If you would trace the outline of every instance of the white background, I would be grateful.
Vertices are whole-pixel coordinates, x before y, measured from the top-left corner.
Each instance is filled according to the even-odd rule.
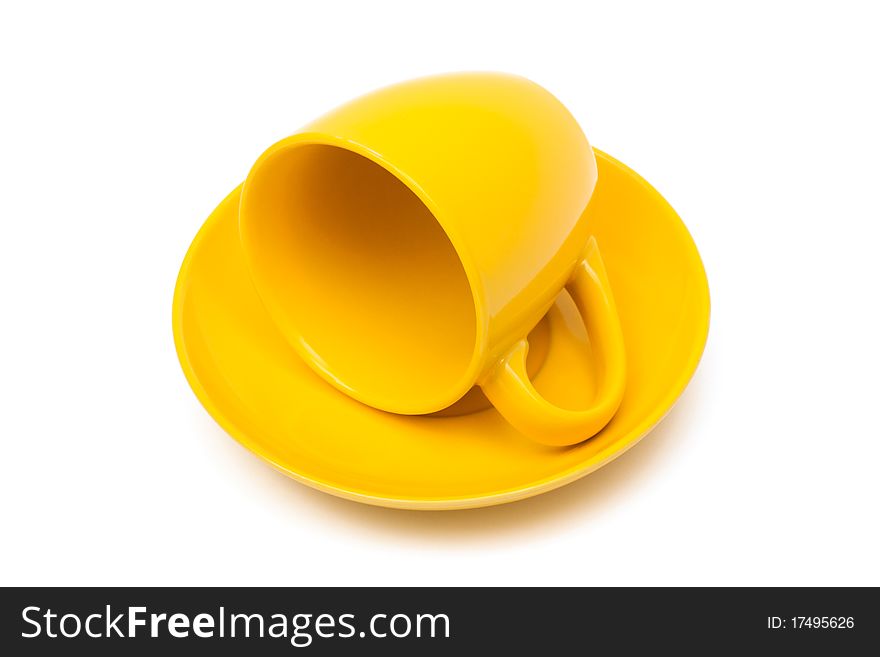
[[[0,584],[407,584],[880,584],[878,520],[880,275],[880,126],[878,17],[874,3],[736,3],[727,11],[701,3],[383,3],[349,3],[115,3],[5,3],[0,11],[0,316],[0,436],[2,440]],[[178,267],[197,228],[265,147],[342,101],[388,83],[426,74],[471,69],[522,73],[553,91],[577,116],[592,142],[643,173],[679,211],[702,251],[714,307],[708,347],[696,376],[670,417],[637,447],[607,468],[561,490],[507,507],[456,513],[413,513],[366,507],[313,491],[277,474],[225,435],[195,400],[176,361],[171,330],[171,300]]]

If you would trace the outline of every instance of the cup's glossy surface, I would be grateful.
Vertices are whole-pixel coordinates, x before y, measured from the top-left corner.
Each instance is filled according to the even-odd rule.
[[[596,244],[588,245],[589,229],[582,217],[598,178],[595,157],[580,127],[560,102],[540,86],[520,77],[496,74],[455,74],[412,81],[383,89],[346,104],[268,149],[254,165],[242,189],[239,224],[243,252],[253,281],[277,328],[317,372],[344,392],[373,407],[401,414],[426,414],[449,407],[478,383],[503,414],[531,437],[557,445],[578,442],[600,429],[615,411],[623,394],[624,370],[622,339]],[[507,367],[526,348],[521,343],[567,284],[595,325],[597,347],[605,353],[600,394],[592,408],[579,414],[540,403],[521,368]],[[578,278],[578,264],[589,262],[588,270]]]

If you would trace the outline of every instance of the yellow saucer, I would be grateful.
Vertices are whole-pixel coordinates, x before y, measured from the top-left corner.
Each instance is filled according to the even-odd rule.
[[[567,448],[545,447],[521,436],[494,410],[426,416],[399,416],[375,410],[343,395],[312,372],[274,329],[249,279],[239,245],[237,214],[240,187],[222,202],[199,231],[181,267],[173,304],[173,331],[179,359],[193,391],[214,419],[239,442],[291,478],[335,495],[370,504],[413,509],[457,509],[505,503],[549,491],[594,471],[632,446],[663,418],[686,386],[701,356],[708,333],[709,297],[706,277],[698,252],[685,226],[664,199],[634,171],[598,150],[599,181],[587,211],[592,233],[596,236],[607,267],[625,336],[628,366],[626,395],[617,414],[602,432],[583,443]],[[549,400],[573,408],[585,405],[593,392],[592,361],[583,325],[571,299],[564,291],[543,322],[550,327],[534,384]]]

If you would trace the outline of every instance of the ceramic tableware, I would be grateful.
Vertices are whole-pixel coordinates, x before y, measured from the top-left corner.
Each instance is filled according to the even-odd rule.
[[[598,183],[582,219],[602,250],[627,349],[625,394],[616,415],[595,437],[571,447],[548,447],[527,439],[480,399],[478,388],[449,409],[450,415],[396,415],[376,410],[339,393],[311,370],[280,334],[250,282],[237,231],[240,188],[232,192],[209,217],[194,240],[180,270],[173,303],[173,334],[182,369],[198,399],[222,428],[252,452],[295,480],[337,496],[370,504],[409,509],[456,509],[506,503],[548,491],[583,477],[627,451],[666,415],[693,375],[707,340],[710,298],[705,273],[694,242],[676,213],[646,181],[615,159],[597,150]],[[530,355],[535,388],[551,402],[576,408],[596,390],[596,354],[573,299],[564,290],[530,336],[534,343]]]
[[[472,73],[437,76],[395,85],[354,100],[269,148],[252,167],[240,194],[239,227],[245,265],[276,329],[316,372],[341,391],[373,407],[398,414],[428,414],[450,407],[477,384],[496,408],[520,432],[543,444],[575,444],[595,434],[612,418],[624,394],[626,368],[624,342],[598,243],[583,216],[597,180],[596,157],[576,121],[556,98],[533,82],[511,75]],[[573,405],[563,408],[544,398],[532,384],[525,366],[529,334],[565,287],[581,312],[595,353],[596,389]]]

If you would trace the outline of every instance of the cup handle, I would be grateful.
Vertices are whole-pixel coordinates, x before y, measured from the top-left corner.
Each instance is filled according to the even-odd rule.
[[[597,392],[591,407],[585,410],[567,410],[551,404],[539,394],[529,379],[526,367],[527,340],[523,339],[516,343],[480,384],[485,395],[506,420],[525,435],[542,444],[558,446],[572,445],[583,441],[599,432],[615,414],[622,400],[625,386],[625,350],[622,332],[604,264],[595,238],[591,237],[587,245],[583,259],[579,262],[566,286],[582,317],[596,356],[598,381]]]

